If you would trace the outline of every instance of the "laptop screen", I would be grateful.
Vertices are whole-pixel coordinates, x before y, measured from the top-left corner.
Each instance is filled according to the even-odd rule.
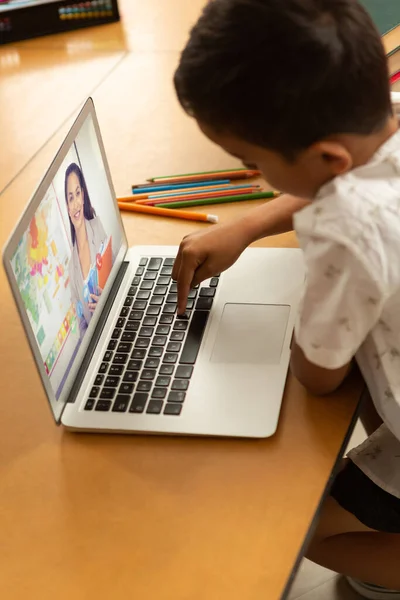
[[[83,341],[93,328],[93,318],[107,281],[122,244],[123,238],[119,215],[115,205],[91,112],[89,113],[72,142],[61,150],[61,163],[47,187],[43,191],[36,210],[18,239],[16,247],[11,257],[11,267],[33,335],[43,366],[56,400],[60,398]]]

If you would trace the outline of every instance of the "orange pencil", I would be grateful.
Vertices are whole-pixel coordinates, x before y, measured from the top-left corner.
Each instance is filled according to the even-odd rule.
[[[198,221],[213,223],[218,223],[218,218],[216,215],[178,210],[172,210],[150,206],[140,205],[133,203],[118,202],[119,209],[123,211],[135,212],[139,213],[175,218]]]
[[[249,187],[247,188],[243,188],[239,190],[229,190],[217,192],[209,192],[183,195],[167,197],[161,197],[138,200],[136,204],[144,205],[148,205],[152,206],[161,203],[167,203],[172,202],[202,199],[215,198],[236,195],[246,194],[259,192],[259,190]]]
[[[218,178],[225,179],[244,179],[261,175],[261,171],[254,169],[227,169],[223,171],[218,171],[195,173],[150,178],[148,181],[160,183],[160,184],[192,182],[209,180],[218,175]]]

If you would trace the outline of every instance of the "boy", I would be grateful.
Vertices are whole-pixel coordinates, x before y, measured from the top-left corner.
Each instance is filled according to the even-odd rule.
[[[377,410],[384,424],[361,446],[352,450],[327,499],[314,537],[308,549],[309,559],[348,576],[352,585],[368,598],[400,598],[400,584],[400,331],[400,133],[391,102],[386,61],[380,38],[366,11],[354,0],[211,0],[192,31],[175,75],[176,92],[184,109],[196,119],[203,134],[248,165],[257,165],[273,187],[287,194],[248,213],[244,218],[185,238],[181,244],[172,274],[178,283],[178,312],[184,312],[189,287],[231,266],[247,246],[258,238],[296,229],[308,274],[296,329],[291,362],[292,371],[310,392],[321,395],[330,393],[343,383],[356,357]]]

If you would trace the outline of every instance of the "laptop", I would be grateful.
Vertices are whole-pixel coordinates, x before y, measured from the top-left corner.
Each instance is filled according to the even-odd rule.
[[[177,290],[171,276],[177,246],[128,246],[92,100],[88,99],[44,177],[40,183],[4,249],[2,259],[55,422],[75,431],[221,436],[260,438],[270,436],[276,431],[290,357],[290,344],[304,280],[304,269],[300,249],[248,249],[230,269],[209,279],[190,291],[185,318],[178,317],[176,312]]]

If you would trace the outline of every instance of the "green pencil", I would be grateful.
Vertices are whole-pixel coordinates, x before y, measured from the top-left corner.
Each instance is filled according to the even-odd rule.
[[[266,191],[264,192],[259,192],[248,194],[236,195],[203,199],[193,200],[162,203],[157,203],[155,206],[162,208],[169,208],[173,209],[184,208],[194,206],[210,205],[215,204],[237,202],[249,200],[266,199],[271,199],[279,196],[281,192],[271,191]]]

